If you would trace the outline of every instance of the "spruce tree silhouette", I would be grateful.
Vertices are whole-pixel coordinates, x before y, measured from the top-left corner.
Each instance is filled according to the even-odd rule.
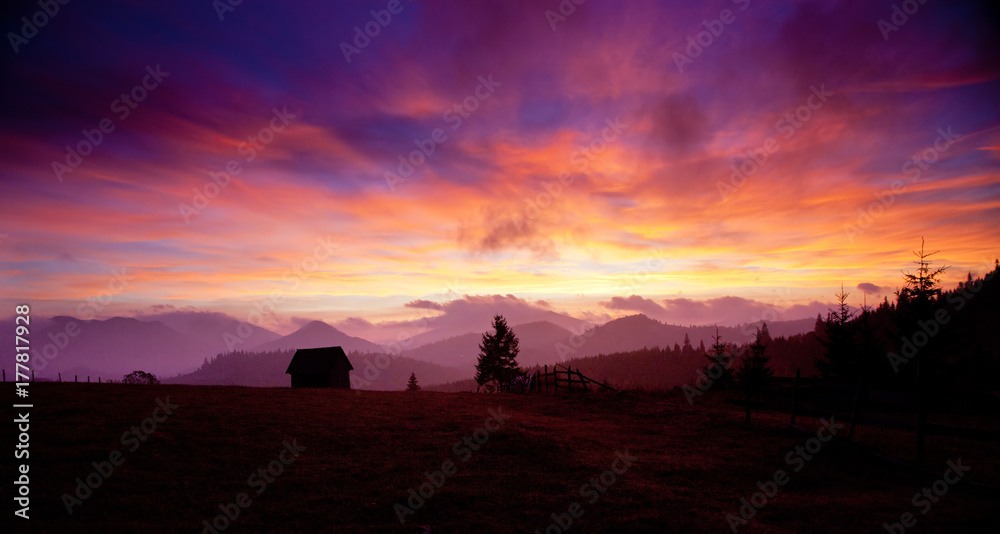
[[[905,286],[897,294],[897,317],[900,322],[900,331],[909,333],[908,338],[915,339],[918,334],[923,334],[927,339],[912,358],[912,365],[908,366],[914,374],[913,380],[917,405],[917,460],[922,461],[924,454],[923,425],[927,406],[927,378],[931,376],[940,381],[943,377],[943,362],[937,356],[940,339],[922,331],[925,324],[936,324],[938,331],[942,328],[932,317],[938,299],[941,295],[940,282],[940,275],[950,267],[945,265],[932,270],[929,258],[938,252],[925,252],[925,240],[921,237],[921,249],[912,253],[918,258],[912,262],[918,266],[915,273],[903,272]]]
[[[419,391],[421,388],[418,383],[417,379],[414,372],[412,371],[407,384],[406,391]]]
[[[855,313],[846,302],[849,293],[845,291],[842,284],[840,293],[836,294],[838,305],[836,309],[830,311],[824,324],[823,333],[820,340],[826,350],[823,358],[816,362],[817,369],[827,378],[841,378],[850,382],[855,380],[861,375],[857,359],[856,325],[854,323]]]
[[[932,270],[929,258],[940,251],[926,253],[924,249],[924,240],[922,237],[920,251],[912,251],[917,258],[913,263],[917,265],[916,273],[903,272],[904,288],[897,292],[898,306],[902,307],[911,315],[917,317],[924,317],[931,309],[935,301],[941,295],[940,282],[940,276],[951,266],[943,266]]]
[[[523,374],[517,363],[516,358],[519,352],[518,340],[513,331],[508,327],[505,317],[496,314],[493,321],[494,333],[488,332],[484,333],[479,347],[480,351],[476,368],[476,381],[479,387],[486,385],[488,389],[499,390],[502,384],[508,384],[516,377]]]
[[[753,403],[762,401],[769,388],[774,372],[769,363],[771,358],[765,353],[770,338],[765,325],[763,331],[761,327],[757,329],[754,342],[747,347],[747,351],[735,375],[745,394],[746,409],[745,414],[745,423],[749,424],[751,420],[751,414]]]
[[[736,356],[728,351],[728,345],[721,341],[721,336],[718,331],[718,327],[716,327],[716,332],[713,337],[712,354],[703,354],[711,363],[706,371],[706,373],[714,367],[717,368],[708,376],[720,375],[713,382],[714,386],[721,389],[727,387],[731,381],[732,375],[731,367],[732,363]],[[702,343],[701,347],[704,347]]]

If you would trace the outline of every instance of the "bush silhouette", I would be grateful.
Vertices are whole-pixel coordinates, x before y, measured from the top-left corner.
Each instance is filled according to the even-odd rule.
[[[127,384],[156,385],[160,384],[160,382],[156,376],[151,373],[138,370],[125,375],[122,380],[122,383]]]

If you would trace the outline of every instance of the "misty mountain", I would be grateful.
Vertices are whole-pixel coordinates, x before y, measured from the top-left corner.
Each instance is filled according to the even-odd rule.
[[[89,374],[95,382],[99,376],[104,380],[120,380],[123,375],[135,370],[142,370],[163,376],[194,370],[207,358],[229,350],[224,337],[226,333],[236,336],[240,321],[225,314],[204,312],[173,312],[166,314],[133,318],[114,317],[104,320],[84,320],[66,316],[59,316],[48,319],[32,317],[30,340],[33,367],[37,378],[57,378],[59,373],[63,373],[63,380],[70,381],[78,374],[82,382]],[[260,327],[255,327],[245,343],[262,343],[278,338],[278,334]],[[0,342],[14,346],[13,329],[0,333]]]
[[[641,314],[616,319],[578,334],[547,321],[542,321],[512,326],[519,340],[520,353],[517,360],[523,367],[542,364],[551,364],[573,358],[632,351],[653,347],[672,348],[674,344],[683,345],[685,333],[689,336],[692,346],[696,349],[702,341],[709,348],[716,331],[715,326],[682,326],[665,324]],[[470,333],[404,351],[404,355],[412,358],[460,368],[469,368],[476,364],[481,333]],[[815,318],[767,323],[771,337],[795,335],[811,331],[815,324]],[[751,341],[760,322],[745,325],[717,328],[724,342],[741,344]]]
[[[295,332],[271,341],[254,346],[247,344],[245,350],[261,352],[288,350],[293,350],[301,348],[340,346],[347,352],[379,352],[383,350],[379,345],[358,337],[353,337],[322,321],[312,321]]]
[[[143,370],[159,375],[175,373],[183,369],[194,369],[210,351],[200,347],[196,341],[158,321],[148,322],[132,318],[115,317],[105,320],[82,320],[64,316],[52,318],[42,330],[31,330],[31,366],[38,377],[56,378],[61,371],[64,380],[72,381],[72,374],[80,374],[83,381],[88,373],[96,383],[98,375],[105,379],[119,379],[132,370]],[[14,345],[12,338],[9,345]]]
[[[583,337],[583,344],[578,347],[570,346],[561,351],[561,356],[572,357],[580,357],[657,347],[664,348],[672,348],[674,344],[683,345],[685,335],[689,336],[691,345],[696,349],[702,341],[706,347],[710,347],[717,330],[723,342],[742,344],[751,341],[756,330],[760,323],[751,323],[739,326],[683,326],[664,324],[654,319],[639,314],[613,320],[587,331]],[[791,321],[778,321],[766,323],[772,337],[795,335],[811,331],[815,325],[815,319],[802,319]]]
[[[547,320],[511,326],[518,338],[520,351],[518,360],[523,366],[539,363],[549,363],[558,343],[567,343],[574,333]],[[477,362],[482,333],[468,333],[403,351],[403,355],[415,359],[463,369],[472,369]]]
[[[589,325],[585,322],[564,314],[531,306],[521,300],[511,296],[503,297],[496,295],[491,297],[479,297],[475,303],[467,302],[471,297],[449,303],[443,315],[427,319],[430,330],[410,337],[399,344],[411,350],[429,344],[472,333],[480,335],[490,327],[494,314],[503,315],[509,324],[549,323],[563,329],[577,331]],[[477,302],[484,299],[492,299],[485,302]]]
[[[210,355],[255,346],[281,338],[280,334],[259,326],[253,326],[248,337],[244,339],[240,334],[245,334],[245,330],[238,329],[243,322],[227,314],[214,312],[180,311],[175,311],[153,315],[140,316],[135,318],[145,321],[159,321],[193,340]],[[232,341],[233,338],[241,340],[242,344]],[[225,336],[227,332],[231,337]]]

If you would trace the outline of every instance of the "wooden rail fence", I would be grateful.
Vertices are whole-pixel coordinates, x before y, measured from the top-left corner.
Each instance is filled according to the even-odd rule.
[[[595,386],[594,389],[601,388],[616,392],[617,394],[618,390],[606,384],[583,375],[578,368],[574,370],[570,367],[555,364],[550,372],[548,365],[529,374],[530,380],[529,392],[549,394],[551,388],[552,394],[558,394],[561,389],[572,395],[574,391],[586,392],[591,390],[591,385]]]

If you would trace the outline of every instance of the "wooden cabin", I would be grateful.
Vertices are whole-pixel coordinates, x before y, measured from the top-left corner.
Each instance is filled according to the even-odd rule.
[[[286,371],[291,377],[291,387],[335,388],[350,389],[350,382],[349,371],[354,369],[341,346],[316,348],[297,349]]]

